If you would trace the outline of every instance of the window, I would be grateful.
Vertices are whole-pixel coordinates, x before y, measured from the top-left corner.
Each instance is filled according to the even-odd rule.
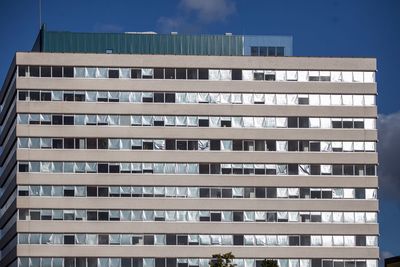
[[[186,77],[186,69],[183,69],[180,68],[176,69],[176,79],[186,79],[187,75]]]
[[[138,79],[142,78],[142,74],[141,69],[131,69],[131,78],[134,79]]]
[[[209,74],[208,69],[201,69],[197,70],[199,71],[199,79],[202,80],[208,80],[209,78]]]
[[[41,66],[41,77],[51,77],[51,67],[47,66]]]
[[[154,79],[164,79],[164,69],[162,68],[155,68],[154,71]]]
[[[64,235],[64,244],[75,244],[75,239],[74,235]]]
[[[71,78],[74,77],[74,68],[72,67],[63,67],[63,73],[64,75],[62,76],[67,77]]]
[[[37,66],[31,66],[29,67],[30,71],[30,77],[39,77],[39,67]]]
[[[240,69],[233,69],[232,72],[232,80],[242,80],[242,70]]]
[[[165,70],[165,79],[175,79],[175,69],[168,68],[166,69]]]

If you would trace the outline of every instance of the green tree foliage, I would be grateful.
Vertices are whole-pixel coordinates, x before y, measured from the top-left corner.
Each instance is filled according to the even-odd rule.
[[[277,261],[275,260],[267,259],[269,260],[265,259],[264,259],[263,263],[262,261],[261,267],[279,267]]]
[[[232,263],[232,262],[235,257],[231,252],[227,252],[229,253],[221,254],[216,254],[212,255],[212,259],[209,263],[210,267],[234,267],[237,265]]]

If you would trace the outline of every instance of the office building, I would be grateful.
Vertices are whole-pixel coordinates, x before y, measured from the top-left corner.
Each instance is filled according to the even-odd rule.
[[[277,260],[280,267],[376,267],[379,254],[378,244],[377,155],[375,58],[293,57],[291,36],[194,35],[139,33],[78,33],[46,31],[43,27],[31,52],[16,52],[0,94],[0,178],[1,266],[80,266],[190,267],[207,265],[212,254],[232,252],[238,267],[258,267],[265,258]]]

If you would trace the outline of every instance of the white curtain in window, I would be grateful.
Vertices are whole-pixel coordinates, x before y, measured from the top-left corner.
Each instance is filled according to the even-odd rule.
[[[353,72],[353,82],[364,82],[364,77],[363,72]]]
[[[321,221],[325,223],[328,223],[332,221],[332,212],[322,212],[321,215]]]
[[[232,93],[231,96],[231,103],[234,104],[242,104],[242,94],[238,93]]]
[[[275,94],[265,94],[265,104],[270,105],[275,105],[277,103],[276,96]]]
[[[374,119],[364,119],[364,128],[367,129],[374,129],[376,128],[375,124],[376,126],[376,120]]]
[[[165,173],[169,174],[173,174],[175,173],[175,169],[176,165],[175,163],[166,163],[165,166]]]
[[[343,212],[332,212],[332,216],[334,224],[335,223],[339,223],[343,222]]]
[[[183,174],[187,173],[187,165],[185,164],[176,164],[175,173],[179,174]]]
[[[155,150],[164,150],[165,148],[165,140],[154,140],[154,146]]]
[[[186,126],[187,124],[187,117],[185,116],[176,116],[176,125],[179,126]]]
[[[286,76],[287,81],[297,81],[298,79],[297,71],[288,71],[286,72],[287,78]]]
[[[263,127],[266,128],[275,128],[276,126],[276,122],[275,118],[270,117],[266,117],[265,119],[264,117]]]
[[[331,121],[331,119],[329,118],[320,118],[320,122],[321,128],[326,129],[332,128]]]
[[[221,125],[221,118],[219,117],[209,117],[209,127],[220,127]]]
[[[119,97],[119,101],[122,102],[129,102],[129,97],[130,93],[128,92],[120,92]]]
[[[154,125],[153,124],[153,118],[154,120],[153,116],[142,116],[142,121],[143,125],[148,126]]]
[[[333,198],[338,199],[343,198],[344,196],[344,190],[341,188],[335,188],[332,190]]]
[[[285,94],[276,94],[276,104],[279,105],[287,105],[287,95]]]
[[[332,236],[322,236],[322,246],[327,247],[333,246],[332,245]]]
[[[220,100],[221,104],[230,104],[232,100],[231,99],[231,94],[229,93],[222,93],[220,96]]]
[[[332,105],[339,106],[343,105],[342,104],[342,96],[340,95],[331,95],[331,101]]]
[[[307,82],[308,80],[308,71],[298,71],[298,81],[301,82]]]
[[[298,171],[300,176],[301,175],[310,175],[310,165],[299,164]]]
[[[253,98],[254,103],[264,103],[265,101],[265,95],[263,94],[254,94],[254,100]]]
[[[255,267],[255,260],[253,259],[244,259],[244,267]]]
[[[74,77],[77,78],[84,78],[85,76],[85,74],[86,72],[84,67],[75,67],[74,70]]]
[[[29,148],[29,138],[18,138],[18,148]]]
[[[286,79],[286,71],[276,71],[276,81],[285,81]]]
[[[330,95],[320,95],[320,105],[327,106],[331,105],[331,100]]]
[[[186,93],[186,103],[197,103],[198,101],[197,93]]]
[[[288,149],[288,141],[276,141],[276,151],[283,152],[283,151],[287,151]]]
[[[287,118],[279,117],[280,118],[276,118],[276,127],[279,128],[287,128]]]
[[[221,101],[221,97],[219,93],[209,93],[209,102],[212,103],[220,103]]]
[[[108,78],[108,69],[106,68],[96,68],[96,78]]]
[[[377,189],[374,189],[369,188],[365,189],[365,195],[366,199],[376,199],[377,197]]]
[[[157,195],[165,195],[165,187],[154,187],[154,194]]]
[[[142,93],[140,92],[130,92],[129,95],[129,102],[132,103],[138,103],[142,102]]]
[[[150,68],[142,68],[142,76],[153,76],[154,69]]]
[[[53,166],[52,162],[41,162],[40,165],[40,171],[42,172],[49,173],[47,172],[52,172],[53,170]]]
[[[262,117],[255,117],[254,120],[254,127],[257,128],[263,128],[264,126],[264,119],[266,118]]]
[[[232,196],[235,197],[242,197],[244,193],[244,189],[240,187],[238,188],[239,187],[236,187],[232,188]]]
[[[340,82],[344,79],[342,79],[342,74],[341,72],[333,71],[331,73],[331,82]]]
[[[86,162],[85,165],[85,171],[89,173],[93,173],[97,172],[97,163],[95,162]]]
[[[297,259],[290,259],[288,260],[289,264],[289,267],[300,267],[299,262],[299,260]]]
[[[200,119],[196,116],[188,116],[187,119],[187,126],[192,127],[197,127],[198,125],[198,119]]]
[[[209,93],[197,93],[197,102],[200,103],[208,103],[210,102]]]
[[[200,194],[199,196],[199,188],[193,187],[189,187],[187,190],[187,196],[190,198],[199,198]]]
[[[309,127],[312,128],[321,128],[320,119],[321,118],[309,118]]]
[[[365,223],[365,213],[363,212],[355,212],[355,223]]]
[[[320,97],[319,95],[311,94],[309,96],[309,105],[319,106],[320,104]]]
[[[204,151],[208,151],[209,149],[209,140],[198,140],[198,149]]]
[[[130,77],[130,69],[128,68],[120,68],[119,71],[119,77],[125,79],[131,78]]]
[[[244,235],[244,245],[255,245],[255,239],[254,235]]]
[[[288,212],[283,211],[283,212],[281,211],[279,212],[277,212],[277,219],[280,220],[288,220]]]
[[[187,214],[187,221],[192,222],[200,221],[199,220],[200,218],[199,213],[198,211],[188,211]]]
[[[374,83],[375,81],[375,73],[373,72],[364,72],[364,83]]]
[[[96,68],[85,68],[85,78],[96,78]]]
[[[254,211],[245,211],[244,214],[244,221],[255,221],[255,215]]]
[[[176,195],[176,187],[166,187],[165,190],[165,196],[170,197],[175,197]]]
[[[344,198],[351,199],[355,198],[355,189],[353,188],[345,188],[344,190],[343,188],[344,194]]]
[[[378,242],[377,243],[377,239],[378,241],[377,236],[366,236],[366,245],[369,246],[377,246]]]
[[[333,236],[333,246],[343,246],[344,243],[343,236]]]
[[[120,149],[120,139],[109,139],[108,142],[108,148],[111,149]]]
[[[175,96],[176,94],[176,100],[175,98],[176,103],[186,103],[186,93],[176,93]]]
[[[164,123],[165,126],[174,126],[175,124],[175,117],[173,116],[165,116]]]
[[[345,223],[354,223],[354,212],[344,212],[343,214],[343,218]]]
[[[331,142],[323,141],[321,141],[320,144],[320,151],[323,152],[332,152],[332,146]]]
[[[266,235],[266,239],[267,245],[272,246],[274,246],[278,244],[277,236],[275,235]]]
[[[332,165],[321,165],[321,174],[331,174],[332,172]]]
[[[187,166],[187,170],[188,174],[198,174],[199,170],[199,168],[198,164],[188,164]]]
[[[235,128],[239,128],[243,127],[243,118],[241,117],[232,117],[232,127]]]
[[[296,94],[288,94],[287,97],[287,104],[290,105],[297,105],[298,103],[298,95]]]
[[[276,173],[279,175],[286,175],[287,173],[287,165],[283,164],[280,164],[276,165]],[[268,170],[267,166],[266,167]]]
[[[223,151],[231,151],[232,149],[232,140],[221,140],[220,142],[222,152]]]
[[[232,221],[233,217],[233,215],[231,211],[222,211],[221,214],[221,221],[230,222]]]
[[[277,237],[278,241],[278,245],[281,246],[288,246],[289,244],[289,240],[288,236],[284,235],[278,235]]]
[[[266,212],[262,211],[256,211],[255,214],[255,220],[258,221],[265,221],[266,219]]]
[[[242,70],[242,80],[249,81],[253,80],[253,71],[251,70]]]
[[[209,80],[221,80],[222,75],[221,74],[221,70],[213,69],[209,69]]]
[[[353,236],[344,236],[344,246],[355,246],[355,237]]]
[[[55,91],[51,91],[51,97],[52,101],[62,101],[63,99],[63,91],[57,91],[53,90]]]
[[[300,216],[299,212],[288,212],[288,221],[291,222],[299,222],[300,220]]]
[[[243,104],[253,104],[253,94],[243,94]]]
[[[199,241],[200,245],[210,245],[211,243],[211,239],[209,235],[199,235]]]

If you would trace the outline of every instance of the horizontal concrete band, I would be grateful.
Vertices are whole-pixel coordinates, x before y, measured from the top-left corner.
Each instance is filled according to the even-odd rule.
[[[339,164],[343,163],[348,164],[378,164],[377,153],[343,153],[335,152],[331,153],[311,152],[304,153],[298,152],[229,152],[213,151],[209,152],[199,151],[137,151],[119,151],[107,150],[103,151],[93,150],[33,150],[19,149],[17,152],[17,160],[26,161],[88,161],[111,162],[185,162],[236,163],[302,163]]]
[[[198,80],[161,80],[119,79],[90,79],[68,78],[35,78],[17,77],[17,89],[73,90],[96,90],[119,91],[123,90],[128,91],[151,91],[192,92],[231,92],[254,93],[292,93],[299,94],[303,93],[324,94],[377,94],[377,87],[376,83],[344,83],[322,82],[297,82],[253,81],[220,81]]]
[[[378,224],[333,224],[311,223],[243,223],[236,222],[234,223],[192,222],[96,222],[82,222],[78,221],[74,222],[64,221],[17,221],[17,232],[42,233],[138,233],[172,233],[217,234],[287,234],[344,235],[379,235]]]
[[[154,198],[94,198],[52,198],[50,202],[48,198],[26,197],[17,197],[17,208],[32,208],[55,209],[136,209],[163,210],[256,210],[302,211],[304,210],[311,211],[378,211],[378,200],[321,200],[311,199],[307,200],[281,199],[176,199]]]
[[[242,175],[163,175],[156,175],[118,174],[94,174],[90,173],[80,174],[62,174],[54,173],[50,174],[42,173],[17,173],[17,184],[24,185],[112,185],[155,186],[218,186],[227,187],[244,186],[255,187],[259,186],[270,187],[320,187],[324,188],[331,187],[339,187],[350,188],[354,187],[369,188],[378,188],[378,177],[374,176],[274,176]]]
[[[305,57],[262,57],[240,56],[201,56],[179,55],[131,55],[125,54],[121,55],[115,54],[111,54],[52,53],[18,52],[16,55],[16,65],[46,65],[83,66],[129,67],[163,67],[172,68],[176,67],[201,68],[214,68],[221,69],[225,68],[230,69],[234,68],[245,69],[284,69],[307,70],[363,70],[376,71],[376,59],[372,58]]]
[[[17,113],[38,113],[83,114],[128,114],[151,115],[173,115],[220,116],[272,116],[276,117],[285,116],[327,117],[376,118],[377,114],[377,110],[376,106],[366,107],[358,107],[354,106],[350,107],[334,106],[329,107],[315,106],[277,106],[255,105],[225,105],[179,104],[152,104],[106,103],[62,102],[40,102],[40,104],[33,102],[17,102]]]
[[[17,136],[26,137],[73,137],[136,138],[142,138],[146,139],[153,138],[168,138],[179,139],[183,138],[190,139],[242,139],[245,137],[246,139],[279,140],[327,140],[332,141],[336,140],[341,141],[377,141],[377,130],[349,129],[261,129],[215,128],[204,128],[200,127],[196,128],[184,127],[134,127],[92,126],[60,126],[38,125],[17,125]]]
[[[209,258],[214,254],[219,253],[232,252],[236,258],[260,258],[264,259],[267,255],[271,258],[326,258],[331,259],[337,258],[341,259],[345,258],[354,259],[376,259],[380,256],[378,248],[369,248],[361,247],[357,248],[337,247],[334,248],[330,247],[321,248],[309,247],[262,247],[248,246],[250,247],[236,246],[211,247],[209,246],[105,246],[82,246],[60,245],[17,245],[17,257],[169,257],[179,257],[186,258],[190,257]]]

